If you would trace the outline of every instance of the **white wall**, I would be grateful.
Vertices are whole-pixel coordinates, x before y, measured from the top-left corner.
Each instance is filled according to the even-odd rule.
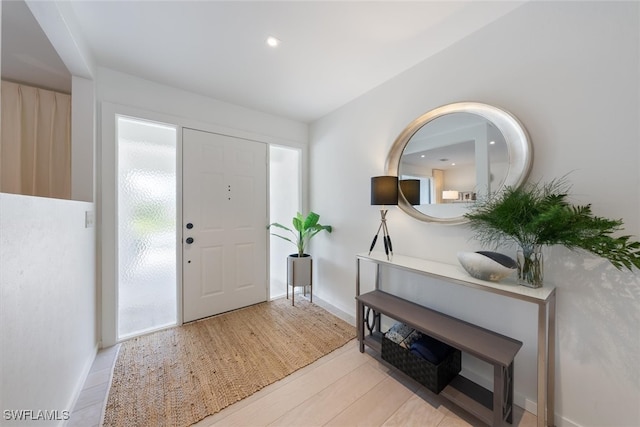
[[[95,178],[94,174],[95,168],[95,109],[96,105],[95,96],[95,89],[93,80],[72,76],[72,117],[71,121],[72,129],[72,146],[71,165],[72,169],[71,186],[71,199],[76,200],[94,202]]]
[[[71,166],[72,170],[71,185],[71,199],[83,201],[94,201],[95,185],[94,163],[95,147],[95,93],[93,79],[95,72],[95,67],[91,52],[82,36],[71,6],[68,2],[46,2],[30,0],[24,0],[50,42],[57,55],[61,58],[72,77],[72,114],[71,123],[72,129]]]
[[[5,194],[0,194],[0,395],[1,425],[61,425],[77,399],[97,350],[97,316],[95,271],[96,245],[95,228],[85,228],[85,211],[94,211],[94,205],[90,203]],[[64,56],[66,64],[73,73],[72,126],[72,198],[93,201],[94,98],[92,81],[74,76],[80,75],[76,67],[69,67],[73,50],[78,45],[68,38],[70,48]],[[52,37],[56,30],[67,25],[50,8],[51,4],[28,2],[35,15],[49,22],[44,27],[50,39],[59,48],[61,37]],[[58,411],[48,413],[58,419],[51,421],[17,422],[8,420],[5,410]]]
[[[625,220],[627,234],[640,235],[640,172],[639,4],[635,2],[531,2],[312,124],[310,129],[311,207],[335,228],[331,236],[319,236],[311,245],[317,262],[315,284],[318,296],[350,313],[354,313],[355,253],[366,252],[379,223],[378,207],[369,206],[369,177],[383,174],[386,155],[396,137],[410,121],[436,106],[459,101],[478,101],[503,107],[519,118],[530,133],[535,153],[530,179],[548,180],[570,173],[575,203],[592,203],[595,214]],[[605,261],[558,247],[545,250],[545,280],[558,287],[558,335],[556,389],[556,425],[611,426],[640,426],[640,332],[640,274],[617,271]],[[536,399],[535,371],[536,329],[534,306],[461,288],[439,286],[408,274],[388,290],[521,340],[525,343],[516,360],[515,386],[517,403],[533,410]],[[395,252],[457,264],[456,251],[481,249],[466,226],[445,226],[420,222],[393,208],[387,217]],[[472,376],[489,376],[482,366],[468,365]]]
[[[205,96],[177,89],[105,68],[98,68],[97,89],[98,102],[108,102],[148,111],[181,118],[185,125],[204,124],[215,127],[219,131],[228,131],[230,135],[242,132],[252,134],[256,138],[265,142],[278,142],[288,146],[287,142],[295,144],[306,144],[308,137],[308,125],[299,122],[216,100]]]
[[[0,193],[0,379],[1,425],[61,425],[61,421],[10,422],[6,418],[5,410],[39,410],[58,411],[58,418],[64,418],[62,411],[70,411],[83,385],[97,348],[95,309],[95,239],[94,228],[85,228],[85,211],[94,210],[91,203],[8,194]]]

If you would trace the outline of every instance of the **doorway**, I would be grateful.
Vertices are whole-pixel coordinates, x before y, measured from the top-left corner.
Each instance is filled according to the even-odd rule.
[[[176,216],[177,186],[176,176],[177,130],[175,126],[124,116],[117,116],[117,238],[118,258],[117,339],[121,340],[150,331],[177,324],[176,295],[177,274],[176,263]]]
[[[101,204],[99,221],[104,232],[102,236],[102,330],[103,344],[107,346],[144,333],[182,323],[190,319],[184,316],[184,296],[185,266],[190,266],[183,252],[186,243],[181,240],[192,236],[186,227],[189,222],[182,208],[183,192],[192,186],[183,183],[183,168],[189,168],[191,164],[183,159],[183,130],[178,119],[137,110],[103,102],[102,120],[103,128],[101,155]],[[264,171],[259,182],[266,192],[260,208],[247,209],[243,212],[259,212],[262,217],[258,230],[264,237],[264,257],[257,263],[261,280],[259,301],[278,296],[269,285],[269,230],[265,227],[270,221],[269,204],[279,206],[285,214],[285,218],[275,217],[274,221],[289,222],[300,204],[302,148],[275,147],[270,144],[236,137],[228,137],[237,142],[249,142],[263,148],[265,157],[259,162]],[[141,195],[152,199],[142,204],[157,205],[158,192],[171,189],[164,212],[156,218],[167,226],[167,233],[160,232],[154,237],[140,238],[135,232],[159,230],[145,208],[126,207],[128,203],[142,203],[142,197],[131,196],[127,201],[125,194],[137,179],[137,185],[147,185]],[[166,274],[163,284],[146,295],[142,291],[145,286],[134,286],[153,274],[159,274],[163,268]],[[282,250],[283,256],[271,252],[271,260],[280,265],[292,248],[287,247]],[[127,165],[126,153],[135,154],[141,162],[141,166]],[[165,260],[159,264],[151,262],[136,275],[134,267],[153,260]],[[275,193],[286,188],[286,202],[276,195],[268,193],[278,187]],[[234,265],[243,275],[255,268],[253,264],[245,268]],[[269,175],[270,163],[274,159],[279,172]],[[159,141],[143,136],[145,131],[157,136],[162,135]],[[144,308],[150,308],[152,302],[156,302],[153,314],[145,314]],[[155,186],[150,180],[153,176],[162,178]],[[147,215],[133,220],[132,212]],[[269,182],[277,176],[279,180],[270,187]],[[271,277],[284,276],[271,270]],[[283,158],[277,154],[279,148],[286,154]],[[126,176],[139,176],[131,181],[126,181]],[[160,170],[153,171],[153,166],[163,164]],[[160,243],[156,252],[151,249],[155,243]],[[144,146],[149,150],[149,154],[141,154]],[[153,265],[163,267],[154,272]],[[203,134],[222,136],[208,131]],[[168,241],[173,241],[173,253]],[[172,237],[168,233],[170,228],[173,232]],[[215,264],[207,263],[209,269]]]

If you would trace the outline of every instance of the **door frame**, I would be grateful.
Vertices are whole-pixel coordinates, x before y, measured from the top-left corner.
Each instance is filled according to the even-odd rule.
[[[177,135],[176,172],[177,186],[176,227],[177,281],[176,285],[177,309],[177,325],[181,325],[183,321],[182,304],[182,267],[183,263],[182,254],[183,223],[182,202],[182,131],[184,127],[246,139],[273,145],[285,146],[300,149],[302,154],[300,179],[302,209],[306,209],[307,205],[308,174],[303,172],[308,170],[308,144],[281,139],[230,128],[214,124],[103,101],[100,105],[100,132],[96,154],[96,179],[97,183],[96,200],[96,217],[97,249],[96,272],[98,287],[98,302],[100,342],[101,347],[112,346],[118,342],[117,333],[117,273],[117,230],[116,226],[117,206],[116,188],[117,170],[116,116],[119,115],[168,124],[176,126]],[[270,253],[267,244],[267,285],[270,279],[269,263]],[[269,286],[267,286],[267,300],[271,299]],[[267,196],[267,209],[269,209],[269,196]],[[269,158],[267,149],[267,162]]]

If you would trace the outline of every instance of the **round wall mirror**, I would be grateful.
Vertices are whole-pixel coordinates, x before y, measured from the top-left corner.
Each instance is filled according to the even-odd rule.
[[[528,175],[531,165],[531,144],[526,131],[520,122],[508,112],[486,104],[470,102],[450,104],[434,109],[419,117],[407,126],[394,142],[387,158],[386,174],[398,176],[400,184],[398,205],[403,211],[420,220],[450,224],[467,222],[463,216],[471,205],[479,198],[484,198],[501,191],[506,186],[516,187],[522,184]],[[411,196],[402,194],[403,183],[410,184],[415,189],[416,180],[419,182],[419,198],[412,192]]]

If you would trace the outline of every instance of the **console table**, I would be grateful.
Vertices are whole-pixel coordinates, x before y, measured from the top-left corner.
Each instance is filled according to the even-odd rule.
[[[514,282],[505,281],[497,283],[480,280],[471,277],[460,266],[441,263],[407,256],[395,255],[389,261],[384,253],[374,253],[370,255],[362,253],[356,255],[356,298],[358,303],[357,318],[358,337],[361,353],[366,345],[379,352],[380,344],[373,335],[364,335],[365,320],[363,309],[368,303],[373,310],[386,315],[396,312],[384,294],[382,300],[377,295],[385,293],[379,292],[381,279],[380,270],[382,266],[416,273],[455,285],[460,285],[538,305],[537,323],[538,327],[537,352],[537,427],[554,426],[555,350],[555,314],[556,292],[554,287],[546,285],[541,288],[534,289],[518,285]],[[375,280],[375,290],[361,296],[360,292],[361,282],[361,261],[373,263],[376,267]],[[460,404],[458,391],[444,391],[440,394],[455,403]],[[377,326],[379,331],[379,319]]]

